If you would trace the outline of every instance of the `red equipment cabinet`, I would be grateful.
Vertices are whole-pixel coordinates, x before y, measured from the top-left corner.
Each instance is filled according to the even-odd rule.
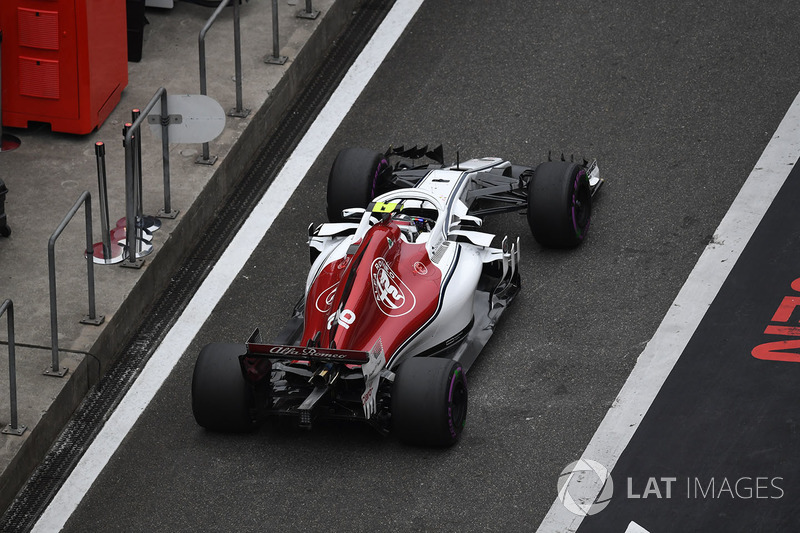
[[[128,84],[126,0],[0,0],[0,27],[3,31],[2,58],[2,119],[5,126],[27,128],[30,121],[50,123],[53,131],[81,134],[89,133],[102,124],[119,101],[123,90]]]

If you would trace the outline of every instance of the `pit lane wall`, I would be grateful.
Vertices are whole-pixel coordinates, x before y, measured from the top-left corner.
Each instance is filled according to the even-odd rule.
[[[261,143],[272,133],[292,101],[304,87],[314,69],[324,57],[330,45],[346,26],[364,0],[315,0],[312,7],[322,13],[315,22],[299,19],[281,26],[281,54],[290,57],[286,67],[277,69],[271,86],[262,87],[259,95],[245,89],[244,104],[254,111],[245,119],[229,119],[226,128],[236,128],[238,136],[229,144],[212,142],[212,150],[219,158],[212,173],[190,205],[173,203],[182,212],[168,235],[146,259],[146,266],[138,271],[123,269],[119,276],[139,277],[126,295],[122,296],[116,309],[101,308],[97,311],[106,316],[106,322],[99,328],[84,327],[70,340],[61,341],[64,348],[89,345],[88,356],[67,352],[61,355],[63,365],[71,369],[55,391],[41,391],[35,403],[40,419],[19,419],[28,429],[22,437],[5,437],[0,456],[0,516],[6,510],[31,474],[40,463],[86,394],[111,366],[139,324],[135,317],[141,317],[164,289],[192,246],[213,221],[214,214],[246,170]],[[158,73],[143,72],[139,79],[132,75],[128,92],[133,93],[135,84],[152,83],[152,87],[139,88],[151,95],[162,85],[169,89],[175,80],[165,79]],[[272,53],[267,43],[270,34],[265,30],[265,35],[250,47],[243,39],[243,59],[257,57],[259,61]],[[196,69],[175,69],[169,75],[191,78],[190,83],[196,83]],[[184,62],[195,64],[198,51],[194,49],[180,51]],[[180,164],[171,166],[173,187],[182,180]],[[220,52],[219,56],[230,62],[230,71],[234,72],[232,46]],[[108,142],[117,138],[118,127],[110,120],[108,127],[114,130],[105,137]],[[18,390],[29,391],[22,375],[18,375]],[[174,50],[162,48],[155,53],[175,54]],[[147,100],[137,101],[130,105],[143,106]],[[133,67],[144,69],[146,61]],[[287,9],[298,10],[302,7],[298,4]],[[47,306],[45,299],[41,302],[36,305]],[[70,280],[59,280],[65,286]],[[263,69],[276,69],[265,64]],[[4,386],[0,393],[7,394]],[[84,144],[91,146],[91,139]]]

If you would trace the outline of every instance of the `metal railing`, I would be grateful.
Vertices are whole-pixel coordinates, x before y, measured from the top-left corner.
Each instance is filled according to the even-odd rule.
[[[144,262],[138,252],[139,244],[142,240],[142,221],[136,218],[140,210],[139,193],[141,189],[141,174],[138,170],[140,166],[141,150],[137,150],[137,145],[135,141],[140,135],[140,127],[156,104],[160,102],[160,117],[162,148],[163,182],[164,186],[164,208],[160,211],[158,216],[164,218],[176,218],[178,211],[172,211],[170,187],[169,130],[171,119],[169,114],[167,92],[165,88],[161,87],[156,92],[146,107],[140,111],[136,119],[123,130],[123,143],[125,151],[126,226],[126,260],[122,262],[121,266],[137,268],[141,267]]]
[[[161,222],[157,217],[144,215],[143,209],[142,156],[141,128],[140,127],[135,131],[132,139],[133,143],[132,147],[133,157],[135,163],[133,167],[134,175],[134,191],[136,203],[136,220],[137,228],[141,228],[142,231],[140,244],[147,242],[147,253],[152,252],[152,246],[149,241],[144,235],[145,230],[148,235],[161,228]],[[130,126],[141,116],[141,112],[138,108],[132,110],[132,123],[126,124],[126,128]],[[123,130],[123,138],[126,131],[127,130]]]
[[[236,108],[229,111],[228,116],[243,118],[249,115],[250,109],[243,109],[242,98],[242,80],[241,47],[239,1],[234,0],[233,6],[234,42],[236,97]],[[202,95],[207,95],[207,80],[205,38],[207,33],[223,9],[228,6],[230,0],[223,0],[216,9],[199,33],[198,37],[199,59],[200,91]],[[209,154],[209,143],[205,141],[202,145],[202,155],[197,158],[195,162],[199,164],[213,165],[218,158]]]
[[[279,35],[278,12],[278,0],[272,0],[272,23],[273,45],[273,51],[271,56],[265,56],[264,63],[281,65],[285,64],[288,59],[286,56],[280,56]]]
[[[10,423],[1,432],[6,434],[21,436],[27,428],[18,424],[17,411],[16,368],[14,330],[14,320],[13,303],[10,299],[6,299],[0,306],[0,317],[5,312],[7,316],[8,352],[9,360],[9,374],[10,396]]]
[[[48,240],[48,256],[49,278],[51,325],[52,363],[43,373],[49,376],[62,377],[67,373],[68,369],[60,367],[58,349],[58,327],[56,281],[55,245],[58,238],[75,215],[81,205],[85,205],[86,243],[86,250],[85,254],[87,266],[89,314],[82,319],[81,323],[93,325],[100,325],[104,320],[104,316],[97,316],[95,306],[94,262],[92,252],[93,247],[92,228],[91,197],[89,191],[84,191]]]
[[[179,212],[171,210],[170,197],[169,142],[168,127],[173,119],[168,112],[166,88],[161,87],[156,92],[150,102],[137,117],[135,113],[132,121],[123,131],[125,154],[126,230],[125,251],[127,256],[120,266],[138,268],[145,264],[141,257],[147,254],[150,250],[139,250],[139,243],[145,242],[142,231],[141,196],[141,165],[140,124],[147,118],[157,101],[161,101],[162,152],[164,180],[164,209],[159,212],[158,218],[175,218]],[[240,0],[233,0],[234,49],[236,93],[236,107],[228,112],[228,116],[243,118],[249,116],[250,110],[243,108],[240,18]],[[207,96],[207,77],[205,39],[207,33],[225,7],[229,5],[232,0],[222,0],[198,35],[200,84],[200,94]],[[273,57],[267,56],[264,62],[284,64],[288,58],[279,56],[278,0],[272,0],[273,42]],[[219,159],[209,154],[209,143],[202,143],[202,154],[197,157],[196,163],[212,165]],[[305,0],[305,10],[300,11],[297,16],[301,18],[316,19],[321,12],[313,9],[311,0]],[[108,243],[102,245],[104,259],[109,259],[106,250]],[[98,176],[102,171],[98,155]]]
[[[160,229],[161,225],[161,221],[156,217],[152,216],[145,216],[143,212],[142,159],[141,127],[134,134],[134,159],[136,163],[134,167],[135,188],[137,196],[137,221],[144,228],[151,232]],[[132,110],[132,122],[134,122],[141,116],[141,112],[138,108]]]

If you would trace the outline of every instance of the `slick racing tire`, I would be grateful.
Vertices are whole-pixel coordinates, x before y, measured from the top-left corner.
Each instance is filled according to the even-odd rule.
[[[392,405],[391,418],[392,430],[402,442],[415,445],[443,447],[451,446],[458,441],[466,421],[468,397],[465,373],[460,364],[450,359],[430,357],[412,357],[401,364],[397,371],[392,391]]]
[[[196,423],[209,430],[223,432],[245,432],[257,427],[250,412],[254,402],[254,396],[251,388],[244,379],[238,357],[247,351],[243,344],[223,343],[213,343],[205,346],[201,351],[195,364],[192,382],[192,408]]]
[[[586,171],[583,167],[571,162],[544,162],[537,167],[528,185],[527,212],[528,223],[535,239],[543,246],[555,248],[571,248],[580,244],[585,237],[590,225],[592,205],[591,191]]]
[[[370,201],[376,196],[385,172],[390,168],[388,162],[382,154],[376,151],[360,148],[349,148],[340,151],[334,161],[329,176],[327,190],[327,214],[330,222],[339,222],[343,220],[342,211],[347,208],[366,208]]]

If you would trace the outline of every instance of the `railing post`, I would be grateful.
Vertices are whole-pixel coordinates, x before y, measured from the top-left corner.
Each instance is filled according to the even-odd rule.
[[[142,225],[144,221],[141,215],[140,199],[141,184],[137,176],[137,165],[141,165],[141,149],[137,150],[136,142],[140,135],[141,123],[147,119],[151,124],[160,122],[162,133],[162,157],[164,169],[164,196],[165,206],[158,216],[166,218],[175,218],[179,211],[173,211],[170,204],[169,141],[169,128],[172,118],[169,114],[167,92],[163,86],[157,90],[143,111],[135,110],[133,123],[126,123],[123,129],[123,146],[125,150],[125,177],[126,215],[125,219],[126,233],[126,259],[120,266],[139,269],[144,263],[143,257],[152,251],[153,245],[144,238]],[[147,117],[159,101],[161,103],[160,116]],[[155,221],[154,217],[147,217],[149,222]]]
[[[167,106],[167,90],[162,88],[160,97],[161,103],[161,163],[164,169],[164,208],[158,212],[159,218],[174,218],[178,216],[178,211],[172,211],[172,199],[169,186],[169,110]],[[158,91],[155,95],[158,96]],[[156,100],[154,95],[153,100]]]
[[[133,132],[131,131],[132,123],[126,123],[123,128],[123,141],[125,165],[125,183],[126,189],[125,193],[126,201],[126,249],[127,259],[122,262],[121,266],[131,268],[140,268],[144,263],[144,261],[139,253],[139,234],[136,222],[136,201],[137,195],[135,173],[135,162],[133,146]]]
[[[161,228],[161,222],[158,218],[144,215],[143,210],[143,190],[142,181],[143,177],[142,166],[142,157],[141,126],[136,126],[134,133],[134,158],[135,162],[134,169],[136,183],[137,201],[137,209],[136,218],[137,226],[142,228],[142,230],[151,233]],[[138,124],[137,120],[141,114],[140,110],[137,108],[132,110],[132,124]]]
[[[236,102],[236,107],[228,112],[228,116],[240,118],[246,118],[250,113],[250,109],[243,109],[242,82],[241,39],[240,30],[240,0],[234,0],[233,6],[234,16],[234,48],[235,70]]]
[[[273,44],[273,55],[265,57],[264,62],[268,64],[274,64],[281,65],[285,64],[288,59],[286,56],[280,56],[278,17],[278,0],[272,0],[272,22]]]
[[[138,130],[134,129],[132,125],[135,121],[139,114],[139,110],[137,109],[132,111],[132,119],[130,123],[126,123],[125,127],[132,130],[132,140],[131,147],[133,163],[134,188],[135,206],[135,221],[137,230],[142,227],[141,223],[142,213],[142,183],[140,149],[141,144]]]
[[[92,223],[91,198],[90,194],[87,190],[76,203],[76,207],[80,205],[82,200],[85,204],[86,248],[85,254],[87,267],[87,280],[89,313],[79,323],[93,325],[100,325],[104,320],[104,316],[97,316],[96,311],[94,264],[93,258],[91,252],[93,246]]]
[[[101,141],[95,142],[95,150],[97,166],[99,199],[101,222],[101,242],[93,245],[92,249],[93,259],[95,263],[108,265],[120,262],[123,258],[119,244],[111,241],[110,227],[108,207],[107,182],[105,159],[105,144]]]
[[[51,342],[51,366],[45,369],[44,375],[56,377],[64,377],[68,370],[66,367],[61,367],[59,363],[58,344],[58,327],[57,304],[57,293],[55,273],[55,262],[54,249],[55,241],[57,237],[55,233],[51,237],[48,244],[48,262],[49,280],[50,302]]]
[[[207,95],[206,70],[205,35],[219,14],[228,4],[231,0],[223,0],[201,30],[198,36],[199,64],[200,78],[200,90],[202,95]],[[209,142],[202,143],[202,155],[197,157],[194,163],[208,165],[213,165],[218,160],[217,156],[210,156],[209,151]]]
[[[99,201],[100,208],[101,224],[102,259],[107,261],[111,259],[111,247],[109,221],[106,171],[105,162],[105,147],[103,142],[99,141],[95,145],[96,160],[97,164]]]
[[[9,366],[10,404],[10,424],[5,427],[1,432],[5,434],[20,436],[28,429],[24,426],[18,426],[17,409],[16,373],[15,352],[14,327],[14,322],[13,303],[10,299],[6,299],[0,306],[0,317],[5,311],[7,314],[7,323]]]
[[[173,211],[171,205],[170,176],[169,143],[169,127],[170,121],[168,109],[168,101],[166,89],[161,88],[159,97],[161,103],[160,114],[162,141],[162,158],[163,174],[164,196],[164,208],[160,210],[158,216],[161,218],[175,219],[178,214],[177,210]],[[157,91],[156,96],[159,96]],[[154,95],[153,104],[155,99]]]
[[[310,19],[315,19],[319,16],[320,12],[319,10],[313,10],[312,5],[312,0],[306,0],[305,5],[305,10],[298,11],[297,18]]]
[[[48,242],[48,260],[50,299],[52,359],[52,365],[44,371],[44,375],[59,377],[66,375],[68,369],[60,367],[58,351],[58,326],[55,251],[55,244],[58,238],[81,206],[84,203],[86,231],[86,250],[89,314],[79,322],[86,324],[95,325],[103,324],[104,316],[96,316],[95,305],[94,263],[91,251],[93,246],[92,227],[91,198],[89,191],[84,191],[54,232]]]

